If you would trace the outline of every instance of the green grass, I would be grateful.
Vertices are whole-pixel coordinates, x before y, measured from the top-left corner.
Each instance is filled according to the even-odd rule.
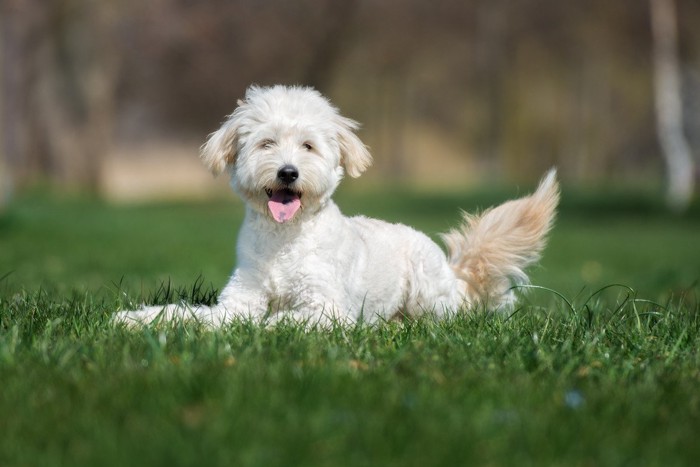
[[[0,466],[61,465],[324,465],[696,465],[700,458],[700,313],[697,296],[700,273],[700,212],[696,206],[684,217],[669,216],[652,197],[565,194],[561,214],[540,267],[533,269],[532,282],[549,290],[532,289],[512,315],[466,314],[442,323],[425,319],[366,328],[306,332],[290,324],[267,330],[248,323],[236,323],[214,332],[191,325],[174,324],[128,332],[108,322],[115,309],[143,301],[162,303],[179,298],[210,303],[225,282],[235,260],[234,241],[242,210],[239,202],[118,207],[91,200],[69,199],[55,202],[41,196],[20,198],[0,220]],[[343,210],[409,223],[435,236],[457,221],[457,208],[485,207],[514,193],[432,195],[393,191],[389,193],[339,194]]]

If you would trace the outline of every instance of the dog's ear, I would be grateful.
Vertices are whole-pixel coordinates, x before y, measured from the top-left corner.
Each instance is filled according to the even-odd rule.
[[[224,171],[227,166],[233,164],[236,158],[239,120],[237,111],[243,106],[245,102],[238,100],[238,110],[229,116],[220,129],[215,132],[210,134],[205,144],[200,148],[200,158],[211,172],[215,175],[217,175]]]
[[[347,174],[354,178],[358,177],[372,164],[372,158],[367,147],[353,131],[359,129],[359,124],[353,120],[345,117],[338,116],[336,120],[338,145],[339,143],[341,158],[341,164],[344,168]]]

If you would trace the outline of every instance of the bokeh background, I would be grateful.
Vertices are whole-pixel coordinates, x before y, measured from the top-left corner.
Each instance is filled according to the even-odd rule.
[[[588,184],[645,185],[664,190],[666,168],[657,136],[654,99],[654,41],[650,1],[468,0],[451,1],[395,0],[205,0],[118,0],[103,2],[84,0],[3,0],[0,4],[0,52],[2,63],[0,154],[2,198],[37,184],[88,190],[118,200],[176,196],[201,196],[223,188],[224,182],[213,183],[197,160],[198,147],[233,108],[249,84],[311,84],[330,97],[343,113],[363,123],[362,136],[377,161],[364,180],[464,188],[480,183],[533,181],[550,166],[557,165],[568,185]],[[695,0],[661,0],[676,7],[677,42],[674,51],[683,109],[683,135],[696,154],[700,144],[700,4]]]

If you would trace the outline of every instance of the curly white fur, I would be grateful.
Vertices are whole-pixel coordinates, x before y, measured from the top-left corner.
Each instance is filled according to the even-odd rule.
[[[357,178],[371,163],[371,155],[355,133],[357,123],[342,116],[321,94],[311,88],[278,86],[268,88],[253,86],[220,129],[211,135],[201,151],[201,159],[215,174],[228,170],[233,188],[247,204],[245,218],[238,239],[238,265],[215,306],[157,306],[117,314],[118,322],[147,323],[157,318],[194,318],[216,327],[236,319],[250,319],[260,322],[274,322],[287,318],[312,324],[372,322],[428,312],[440,316],[479,304],[494,309],[513,302],[510,286],[528,281],[523,269],[538,259],[553,220],[559,194],[554,170],[547,175],[533,195],[498,206],[479,216],[466,215],[463,227],[444,235],[449,257],[424,234],[406,226],[358,216],[350,218],[343,216],[331,197],[345,173]]]

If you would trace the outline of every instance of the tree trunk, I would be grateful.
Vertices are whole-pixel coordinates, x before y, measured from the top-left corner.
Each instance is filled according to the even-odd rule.
[[[0,91],[2,156],[9,174],[8,183],[0,186],[0,199],[8,185],[18,187],[44,180],[63,187],[77,186],[93,191],[98,189],[101,158],[110,144],[117,71],[119,64],[118,46],[114,44],[112,29],[116,16],[114,9],[104,5],[64,0],[49,2],[42,0],[1,0],[0,5],[0,23],[3,77]]]
[[[683,133],[683,114],[677,44],[676,12],[674,0],[650,0],[651,10],[651,21],[653,36],[653,56],[657,133],[667,168],[668,188],[668,202],[671,208],[681,212],[687,207],[692,197],[694,188],[694,163],[689,146]]]

